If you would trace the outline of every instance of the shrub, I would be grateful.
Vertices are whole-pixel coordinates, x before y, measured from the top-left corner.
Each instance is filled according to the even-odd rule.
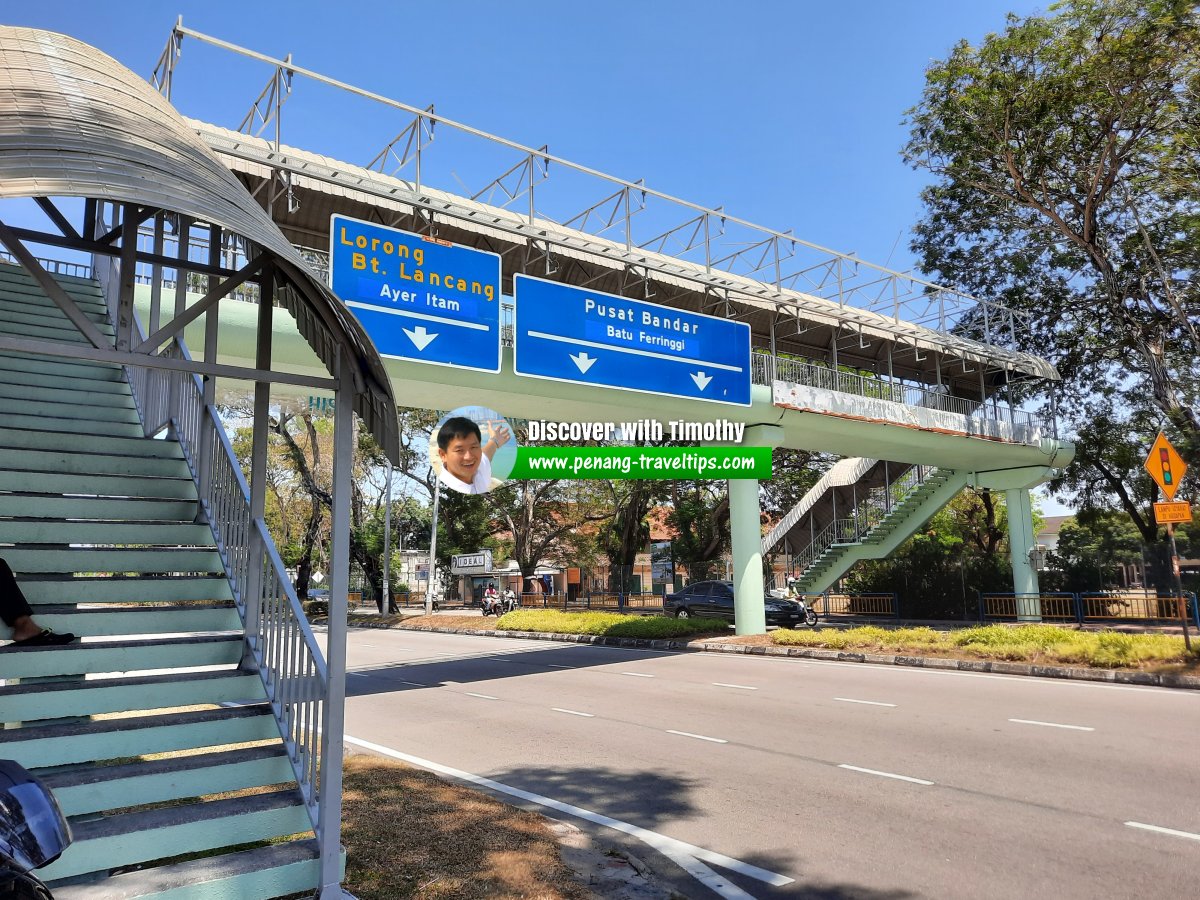
[[[604,612],[565,612],[535,609],[531,610],[515,610],[500,617],[496,625],[499,630],[528,631],[547,633],[580,634],[648,639],[668,639],[724,630],[724,625],[693,619],[680,620],[658,616],[627,615]]]

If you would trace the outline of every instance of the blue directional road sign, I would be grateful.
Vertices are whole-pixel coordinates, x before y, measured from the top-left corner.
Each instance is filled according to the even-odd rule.
[[[515,370],[517,375],[747,406],[751,405],[750,326],[746,324],[519,275],[515,278]]]
[[[382,356],[494,373],[500,371],[500,257],[496,254],[460,246],[336,214],[331,219],[330,287],[358,318]]]

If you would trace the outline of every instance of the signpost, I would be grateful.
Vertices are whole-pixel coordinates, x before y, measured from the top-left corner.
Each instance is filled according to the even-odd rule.
[[[1164,434],[1160,431],[1143,466],[1170,500],[1174,499],[1179,484],[1187,470],[1187,466]],[[1189,503],[1154,503],[1154,507],[1157,523],[1166,525],[1170,543],[1172,567],[1179,611],[1187,650],[1191,652],[1191,641],[1187,621],[1187,608],[1183,593],[1179,560],[1174,531],[1175,522],[1190,521],[1191,515]],[[1165,517],[1160,517],[1160,511]]]
[[[517,274],[515,278],[515,334],[514,367],[517,375],[745,406],[751,405],[750,326],[744,323],[597,292]]]
[[[451,574],[490,574],[493,570],[493,559],[491,550],[482,550],[474,553],[457,555],[452,556]]]
[[[383,357],[497,373],[501,358],[500,299],[500,256],[336,214],[331,217],[330,288],[355,314]]]

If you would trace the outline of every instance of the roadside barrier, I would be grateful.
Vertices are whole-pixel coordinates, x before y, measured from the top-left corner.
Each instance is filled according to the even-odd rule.
[[[1160,596],[1150,593],[1126,591],[1088,593],[1045,593],[1039,594],[979,593],[979,621],[1073,621],[1079,624],[1102,622],[1131,622],[1166,624],[1179,621],[1181,607],[1186,609],[1186,615],[1200,630],[1200,611],[1195,593],[1185,592],[1181,595]]]
[[[860,617],[880,617],[899,618],[897,598],[895,593],[827,593],[825,594],[804,594],[804,599],[820,616],[829,617],[839,616]]]

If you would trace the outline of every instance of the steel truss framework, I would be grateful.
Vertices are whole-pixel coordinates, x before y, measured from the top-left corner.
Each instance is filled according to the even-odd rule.
[[[495,251],[503,257],[506,279],[519,272],[751,321],[761,348],[946,386],[976,395],[1003,388],[1012,380],[1058,378],[1050,364],[1019,350],[1024,323],[1020,315],[999,305],[799,239],[790,231],[780,232],[649,188],[643,180],[629,182],[550,154],[548,147],[530,148],[436,114],[433,106],[418,108],[295,65],[290,54],[282,61],[185,27],[179,19],[152,75],[152,84],[170,99],[185,37],[265,63],[275,70],[242,123],[241,133],[260,134],[271,124],[274,135],[265,148],[215,127],[192,123],[274,216],[294,244],[321,247],[328,238],[316,213],[294,215],[306,202],[324,214],[332,199],[317,197],[316,181],[325,183],[330,194],[352,188],[358,200],[339,202],[337,211]],[[296,74],[412,117],[406,126],[364,167],[337,168],[330,160],[282,145],[283,102],[291,95]],[[457,198],[428,185],[435,135],[448,130],[508,157],[503,174]],[[602,198],[582,210],[555,208],[564,202],[555,185],[562,180],[596,186]],[[313,248],[305,256],[320,266],[324,252]],[[271,210],[285,196],[289,215]],[[378,184],[357,176],[378,172]],[[372,195],[390,203],[371,204]]]

